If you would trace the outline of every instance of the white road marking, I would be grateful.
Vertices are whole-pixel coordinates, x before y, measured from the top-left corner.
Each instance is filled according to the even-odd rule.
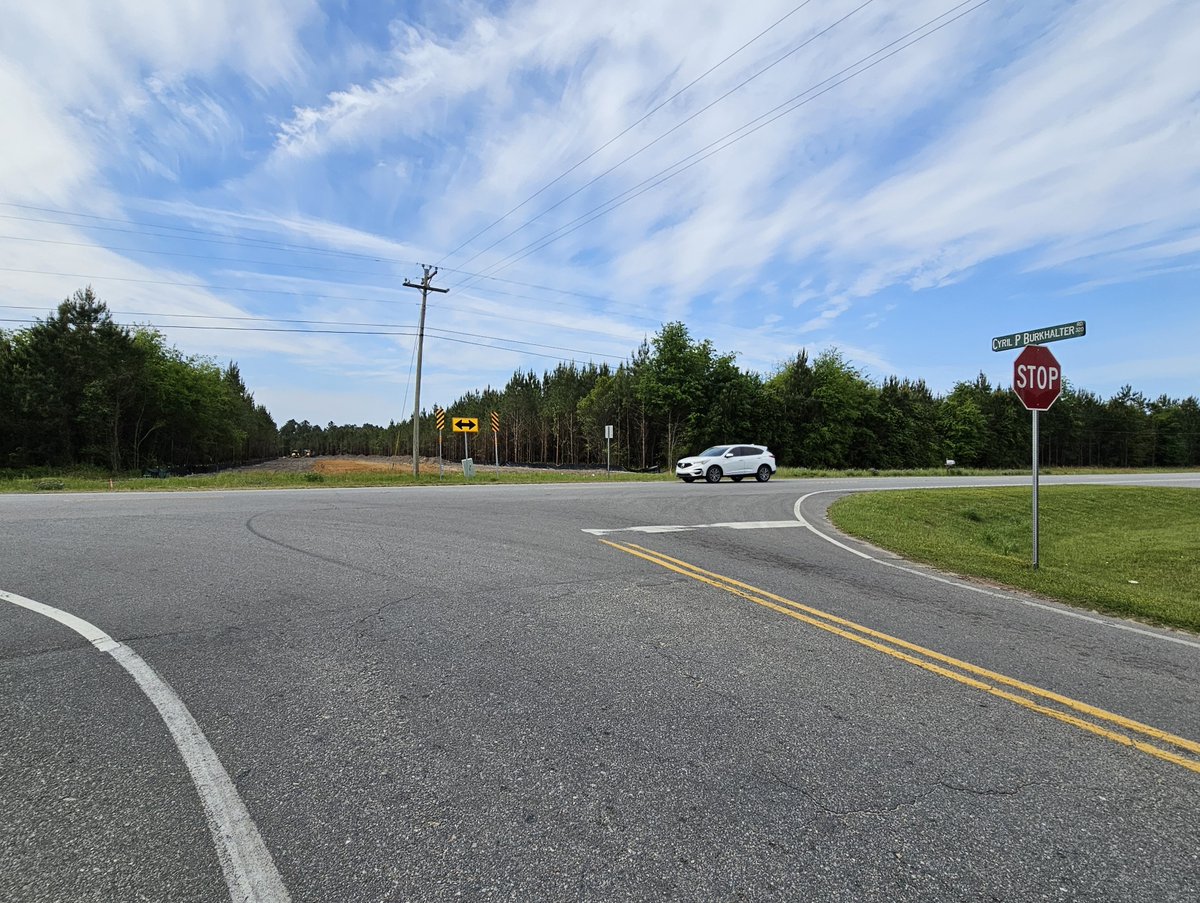
[[[742,530],[792,528],[804,526],[793,520],[782,521],[730,522],[690,525],[659,525],[598,529],[583,529],[582,532],[597,536],[602,536],[620,532],[636,532],[650,534],[684,532],[695,530],[715,528],[722,528]]]
[[[1113,629],[1122,630],[1155,639],[1200,649],[1200,643],[1185,638],[1141,628],[1113,619],[1103,619],[1069,609],[1052,606],[1024,597],[993,591],[929,572],[907,567],[880,559],[846,544],[824,533],[804,518],[800,507],[806,500],[816,495],[832,493],[847,493],[845,489],[815,491],[804,495],[794,503],[794,514],[799,524],[827,542],[863,559],[903,572],[1008,602],[1017,603],[1050,612],[1064,617],[1073,618]],[[893,491],[888,487],[873,487],[869,489],[856,489],[848,491]],[[915,487],[900,487],[906,489]]]
[[[788,521],[735,522],[717,523],[705,526],[722,528],[726,528],[742,530],[759,529],[772,529],[796,527],[801,525]]]
[[[92,624],[67,612],[0,589],[0,598],[54,620],[80,634],[102,652],[109,654],[131,675],[158,711],[169,731],[190,773],[199,795],[232,900],[236,903],[289,903],[290,898],[273,860],[231,780],[194,718],[175,693],[137,653]]]

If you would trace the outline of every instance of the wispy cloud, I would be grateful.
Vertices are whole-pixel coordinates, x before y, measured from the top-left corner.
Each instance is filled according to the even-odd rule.
[[[111,282],[111,297],[144,310],[361,321],[415,321],[415,293],[400,284],[437,260],[450,294],[431,302],[432,326],[620,356],[674,318],[764,372],[800,350],[837,346],[875,373],[892,366],[909,376],[929,358],[914,354],[953,317],[984,335],[1042,315],[1049,296],[1104,328],[1131,285],[1170,289],[1181,322],[1194,323],[1179,286],[1200,262],[1200,88],[1194,75],[1200,6],[1167,0],[1021,3],[993,0],[971,11],[948,0],[812,2],[608,146],[604,145],[797,5],[789,0],[749,6],[714,0],[564,4],[559,0],[429,6],[395,15],[372,7],[286,0],[157,4],[125,0],[39,4],[0,0],[0,99],[13,140],[0,149],[0,200],[114,217],[128,233],[8,222],[13,237],[69,237],[76,245],[3,244],[0,262],[12,269],[103,275],[146,282]],[[179,332],[172,339],[208,354],[237,355],[290,406],[303,402],[280,373],[292,367],[332,397],[403,397],[409,378],[409,338]],[[507,370],[553,365],[553,358],[431,341],[426,380],[441,394],[505,381]],[[7,272],[8,297],[59,299],[84,279]],[[936,366],[974,372],[993,363],[966,355]],[[1176,387],[1189,371],[1170,367],[1159,374]]]

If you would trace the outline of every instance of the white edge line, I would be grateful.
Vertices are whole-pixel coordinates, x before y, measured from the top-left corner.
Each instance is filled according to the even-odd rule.
[[[289,903],[290,898],[271,856],[238,794],[235,786],[193,716],[168,684],[131,648],[117,641],[91,623],[59,609],[0,589],[0,598],[54,620],[81,635],[99,650],[109,654],[131,675],[162,717],[189,771],[200,798],[231,897],[235,903]]]
[[[948,487],[867,487],[851,489],[830,489],[811,492],[799,498],[794,505],[794,515],[801,525],[822,539],[856,556],[899,571],[1005,601],[1017,603],[1113,629],[1126,631],[1157,640],[1170,642],[1200,650],[1200,643],[1186,639],[1137,627],[1115,620],[1099,618],[1079,612],[1046,604],[1020,596],[993,591],[938,575],[882,560],[860,550],[855,549],[819,530],[803,516],[801,507],[806,500],[816,495],[838,493],[845,494],[873,491],[903,491],[909,489],[926,489],[926,490]]]

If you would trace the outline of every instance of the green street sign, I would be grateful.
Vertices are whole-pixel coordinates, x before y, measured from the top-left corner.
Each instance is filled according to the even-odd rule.
[[[992,338],[992,351],[999,351],[1012,350],[1030,345],[1039,345],[1051,342],[1080,337],[1086,334],[1086,322],[1081,320],[1075,322]]]

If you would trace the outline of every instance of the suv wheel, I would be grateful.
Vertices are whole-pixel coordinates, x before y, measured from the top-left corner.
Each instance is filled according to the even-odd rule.
[[[770,479],[772,472],[768,464],[763,464],[758,469],[756,473],[756,479],[760,482],[766,482]]]
[[[712,465],[707,470],[705,476],[706,481],[710,483],[716,483],[720,481],[723,474],[721,468],[716,465]]]

